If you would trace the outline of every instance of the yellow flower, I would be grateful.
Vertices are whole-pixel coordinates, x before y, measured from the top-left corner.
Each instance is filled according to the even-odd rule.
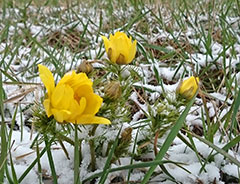
[[[45,86],[47,90],[47,97],[43,103],[45,109],[48,117],[53,115],[56,120],[61,123],[64,122],[69,122],[77,124],[110,124],[109,120],[102,117],[94,116],[98,112],[103,100],[102,98],[93,92],[91,80],[87,77],[85,73],[80,73],[78,74],[74,71],[66,73],[56,86],[55,85],[53,76],[49,69],[45,66],[39,64],[38,66],[41,79]]]
[[[185,80],[181,83],[180,84],[177,90],[177,92],[185,98],[190,99],[194,96],[198,89],[199,85],[199,78],[197,77],[191,76],[191,77]]]
[[[109,58],[111,62],[119,64],[119,65],[128,64],[134,59],[136,52],[136,46],[137,42],[136,40],[132,42],[132,38],[130,37],[129,39],[128,36],[124,33],[120,32],[116,32],[113,36],[111,33],[109,40],[107,37],[103,36],[101,36],[104,42],[105,47],[108,57]]]

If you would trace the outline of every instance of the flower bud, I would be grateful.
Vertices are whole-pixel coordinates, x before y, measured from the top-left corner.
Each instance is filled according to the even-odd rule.
[[[126,128],[125,128],[121,134],[121,140],[125,142],[130,142],[132,137],[132,128],[130,127]]]
[[[111,34],[109,40],[107,37],[103,36],[101,36],[104,42],[105,49],[107,53],[109,60],[113,63],[115,63],[121,65],[129,64],[134,59],[136,52],[136,48],[137,42],[135,39],[133,42],[131,37],[129,38],[125,33],[117,31],[114,35]]]
[[[114,81],[110,82],[110,83],[106,85],[105,90],[105,95],[109,98],[113,100],[115,100],[120,97],[122,92],[121,89],[120,83],[117,81]]]
[[[181,95],[182,96],[187,99],[191,99],[195,94],[197,91],[199,87],[199,79],[200,78],[196,77],[193,76],[189,78],[180,83],[177,89],[177,93]]]
[[[82,62],[77,69],[77,73],[83,72],[84,73],[88,74],[92,72],[93,71],[93,67],[91,63],[85,60],[83,61]]]

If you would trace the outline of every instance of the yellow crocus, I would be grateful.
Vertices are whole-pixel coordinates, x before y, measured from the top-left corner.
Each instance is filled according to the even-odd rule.
[[[132,37],[128,38],[128,36],[124,33],[117,31],[114,35],[110,34],[110,38],[108,39],[107,37],[103,36],[101,36],[104,42],[105,47],[108,57],[109,58],[111,62],[116,63],[120,65],[128,64],[134,59],[136,52],[136,46],[137,42],[136,40],[132,42]]]
[[[197,77],[191,76],[191,77],[181,82],[178,89],[177,90],[178,93],[185,98],[190,99],[194,96],[197,91],[199,87],[199,78]]]
[[[111,123],[108,119],[101,117],[94,116],[99,110],[102,103],[102,98],[93,92],[92,81],[87,77],[85,73],[80,73],[78,74],[74,71],[66,73],[56,86],[54,80],[53,75],[47,67],[40,64],[38,66],[41,79],[43,83],[47,90],[47,97],[43,103],[45,109],[48,117],[53,115],[56,120],[60,123],[65,122],[69,122],[77,124],[109,124]]]

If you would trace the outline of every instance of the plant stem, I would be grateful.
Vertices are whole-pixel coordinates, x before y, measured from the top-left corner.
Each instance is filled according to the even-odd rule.
[[[76,184],[80,183],[80,179],[79,178],[80,174],[79,167],[79,147],[78,132],[78,126],[77,124],[73,125],[75,126],[75,135],[74,150],[74,184]]]
[[[94,171],[96,170],[96,162],[95,147],[94,140],[92,139],[90,140],[89,141],[90,150],[91,158],[91,170]]]
[[[90,139],[89,142],[90,149],[91,159],[91,170],[94,171],[96,170],[96,159],[95,148],[94,139]],[[91,131],[90,133],[89,131],[89,136],[93,136],[95,133],[98,126],[99,125],[94,125]]]

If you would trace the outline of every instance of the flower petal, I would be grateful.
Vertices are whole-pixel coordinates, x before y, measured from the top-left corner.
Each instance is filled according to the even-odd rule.
[[[111,123],[108,119],[101,117],[94,116],[88,115],[83,115],[79,117],[76,122],[78,124],[111,124]]]
[[[86,106],[84,111],[83,114],[90,114],[95,115],[98,111],[101,106],[103,100],[102,99],[102,98],[94,93],[92,87],[88,85],[82,85],[84,86],[80,86],[78,90],[77,90],[75,94],[79,95],[78,96],[77,98],[81,99],[82,97],[86,98]]]
[[[103,36],[100,37],[103,39],[106,52],[108,52],[109,47],[110,43],[107,37]]]
[[[74,93],[72,88],[67,85],[63,84],[58,84],[54,90],[52,95],[51,98],[51,103],[54,108],[59,109],[69,109],[70,104],[74,99]]]
[[[38,65],[39,71],[39,75],[43,83],[47,90],[49,97],[53,91],[53,90],[55,86],[53,74],[51,72],[46,66],[40,64]]]
[[[81,97],[80,102],[79,100],[79,105],[80,107],[78,111],[79,111],[79,114],[82,114],[84,111],[86,107],[87,103],[87,101],[85,97]]]
[[[70,102],[69,110],[71,113],[71,117],[68,118],[70,118],[69,121],[71,122],[75,120],[77,116],[81,115],[81,113],[79,109],[80,109],[80,106],[76,100],[75,99]]]
[[[103,99],[99,96],[93,93],[92,93],[90,98],[87,101],[87,105],[83,113],[86,114],[91,114],[95,115],[99,110],[103,101]]]
[[[71,112],[66,110],[51,109],[55,119],[60,123],[62,123],[64,121],[68,121],[71,114]]]
[[[112,57],[113,61],[111,62],[116,62],[116,61],[121,53],[124,56],[125,60],[126,62],[126,60],[129,56],[128,57],[129,53],[129,49],[126,38],[123,36],[121,35],[117,37],[115,35],[115,37],[110,43],[110,48],[112,48]]]
[[[75,74],[77,73],[74,71],[70,72],[69,72],[66,74],[64,76],[59,82],[58,85],[61,84],[66,84],[70,86],[73,90],[75,92],[79,87],[79,86],[83,85],[87,85],[92,86],[92,81],[89,79],[88,78],[86,74],[84,73]]]
[[[49,98],[47,99],[45,99],[43,103],[47,116],[50,117],[52,115],[51,108],[51,104],[49,103],[51,103]]]
[[[134,58],[136,54],[136,47],[137,41],[135,40],[131,45],[129,51],[129,56],[127,62],[126,60],[127,64],[131,62]]]

